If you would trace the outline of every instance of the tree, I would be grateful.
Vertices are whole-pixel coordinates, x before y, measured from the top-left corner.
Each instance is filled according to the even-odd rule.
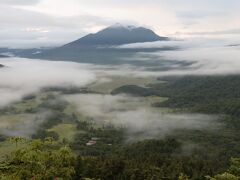
[[[48,138],[49,139],[43,140],[34,140],[29,143],[26,147],[19,149],[15,151],[9,156],[5,160],[5,161],[0,164],[0,174],[6,179],[12,179],[17,180],[23,179],[50,180],[58,178],[59,179],[67,179],[65,180],[71,179],[75,172],[74,167],[74,163],[75,159],[71,151],[68,147],[64,146],[65,147],[60,147],[57,143]]]
[[[11,142],[15,144],[16,148],[18,147],[18,143],[26,141],[26,139],[22,137],[18,136],[12,136],[14,137],[10,137],[9,140]]]
[[[207,179],[212,180],[239,180],[239,177],[236,176],[226,172],[222,174],[219,174],[213,177],[207,176],[206,177]]]
[[[240,177],[240,158],[231,158],[231,163],[230,167],[228,171],[229,171],[229,173],[233,174],[239,177]]]
[[[207,176],[206,177],[207,179],[212,180],[239,180],[240,178],[240,158],[231,158],[230,162],[231,162],[230,168],[225,172],[221,174],[219,174],[213,177]]]

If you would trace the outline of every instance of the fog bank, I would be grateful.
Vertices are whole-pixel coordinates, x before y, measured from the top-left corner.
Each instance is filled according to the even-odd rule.
[[[169,61],[169,69],[163,70],[156,70],[153,72],[148,70],[149,68],[142,67],[142,69],[138,69],[143,72],[136,71],[132,72],[141,75],[157,75],[161,76],[176,75],[217,75],[236,74],[240,74],[240,39],[204,39],[194,38],[192,39],[179,40],[164,42],[164,41],[141,43],[129,44],[116,47],[114,48],[126,49],[139,48],[137,49],[152,48],[161,48],[165,47],[172,48],[178,48],[175,50],[168,50],[152,52],[143,52],[137,53],[133,59],[137,59],[141,61]],[[190,63],[184,67],[181,62]]]
[[[8,67],[0,68],[0,97],[1,95],[0,107],[7,105],[10,103],[20,100],[24,96],[32,93],[36,93],[43,88],[48,87],[66,87],[73,86],[82,87],[94,81],[96,77],[92,71],[88,70],[87,65],[70,62],[42,61],[44,60],[34,60],[19,58],[9,58],[5,59],[0,59],[0,64],[3,64]]]
[[[114,96],[109,95],[89,94],[83,94],[81,95],[70,95],[64,96],[64,99],[76,106],[79,113],[92,119],[97,123],[102,124],[111,124],[117,127],[125,127],[127,131],[127,136],[129,141],[160,137],[163,138],[164,136],[173,134],[177,130],[199,130],[203,129],[208,130],[214,130],[221,125],[216,121],[217,117],[209,115],[199,114],[173,114],[161,112],[159,108],[153,108],[147,105],[143,99],[134,97],[120,95]]]

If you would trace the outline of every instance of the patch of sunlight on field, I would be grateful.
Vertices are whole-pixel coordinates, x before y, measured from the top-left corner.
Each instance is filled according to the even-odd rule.
[[[67,124],[63,123],[65,124],[59,124],[48,130],[48,131],[52,131],[56,132],[59,136],[60,141],[61,140],[65,139],[69,141],[72,141],[74,137],[74,135],[78,132],[79,134],[79,132],[76,127],[76,124]]]
[[[146,104],[149,105],[153,105],[151,104],[159,102],[163,102],[169,99],[167,97],[153,96],[147,96],[149,97],[145,97],[143,98]]]
[[[99,81],[89,86],[90,90],[101,93],[109,93],[113,90],[124,85],[132,85],[145,86],[152,83],[158,83],[161,81],[158,81],[156,77],[141,77],[127,76],[129,77],[123,76],[108,76],[103,78],[107,79],[104,81]]]

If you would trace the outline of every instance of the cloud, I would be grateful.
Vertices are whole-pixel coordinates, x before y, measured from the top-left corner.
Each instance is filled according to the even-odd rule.
[[[191,38],[184,40],[178,41],[158,42],[144,43],[140,43],[128,44],[116,47],[114,48],[122,48],[127,49],[138,48],[142,49],[151,48],[159,48],[168,47],[169,49],[176,48],[175,50],[169,50],[150,52],[146,52],[136,53],[134,57],[132,57],[132,61],[142,61],[151,62],[155,63],[155,69],[160,68],[157,70],[151,71],[148,67],[144,67],[136,68],[129,66],[129,69],[132,69],[132,74],[138,75],[153,76],[185,75],[218,75],[235,74],[239,74],[240,70],[240,50],[238,44],[240,44],[240,36],[233,38],[214,39],[204,38],[199,39],[197,38]],[[164,62],[166,65],[167,70],[161,70],[160,71],[161,67],[165,67]],[[120,69],[123,71],[125,69]],[[186,64],[183,66],[181,65]]]
[[[189,66],[187,70],[181,70],[171,71],[167,73],[170,74],[181,74],[210,75],[218,75],[235,74],[239,74],[240,66],[240,51],[239,47],[223,46],[217,46],[213,47],[207,47],[191,48],[180,51],[167,52],[159,53],[164,59],[173,60],[178,60],[191,61],[196,62],[190,66]]]
[[[42,124],[45,120],[45,119],[51,115],[51,113],[49,112],[37,112],[39,113],[31,114],[21,114],[9,116],[8,117],[0,116],[0,126],[1,134],[3,134],[7,136],[15,136],[30,137],[35,133],[41,123]],[[11,122],[11,119],[13,118],[17,119],[17,122]]]
[[[67,62],[60,62],[37,60],[31,60],[16,58],[12,58],[10,59],[0,59],[0,64],[3,64],[8,67],[0,68],[0,94],[1,98],[0,107],[16,101],[20,101],[23,96],[33,93],[36,93],[43,88],[48,87],[66,87],[73,86],[82,87],[87,85],[95,80],[95,76],[94,72],[88,70],[87,66],[82,64]]]
[[[240,15],[238,10],[239,4],[238,0],[222,1],[208,1],[206,0],[193,2],[190,0],[181,1],[173,0],[166,1],[162,0],[149,1],[137,0],[126,1],[106,0],[101,1],[95,0],[86,1],[80,0],[28,0],[8,0],[2,0],[0,3],[0,39],[4,38],[5,40],[0,41],[0,46],[19,47],[31,47],[31,44],[36,47],[43,46],[57,46],[79,38],[86,34],[95,32],[105,27],[116,23],[116,22],[141,25],[149,27],[159,34],[165,36],[182,37],[197,36],[201,37],[201,32],[209,32],[208,36],[215,36],[221,32],[230,33],[231,30],[234,35],[239,32],[234,30],[240,29],[239,19]],[[27,29],[34,29],[37,31],[27,31]],[[6,39],[10,39],[9,43]]]
[[[215,36],[222,35],[240,35],[240,28],[238,28],[236,29],[221,30],[215,31],[201,31],[191,32],[181,33],[184,35],[196,35],[194,36],[199,35],[209,35],[213,36],[214,34]]]
[[[177,47],[175,48],[179,47],[184,48],[189,46],[190,45],[185,42],[187,41],[175,40],[177,41],[171,40],[173,41],[160,41],[152,42],[138,43],[126,44],[114,47],[114,48],[127,49],[136,49],[134,48],[138,49],[153,48],[164,48],[168,47],[170,48]]]
[[[0,4],[16,5],[32,5],[36,4],[40,2],[40,0],[0,0]]]
[[[45,47],[54,46],[59,46],[69,42],[77,39],[87,34],[92,31],[96,31],[112,23],[112,21],[104,18],[98,17],[91,15],[79,15],[71,17],[58,17],[38,12],[31,11],[9,6],[4,6],[0,4],[0,47],[23,48],[31,48],[43,46]]]
[[[146,99],[127,96],[122,95],[114,96],[109,95],[89,94],[83,94],[79,95],[67,95],[62,97],[70,103],[75,104],[79,113],[85,116],[90,117],[97,123],[101,125],[109,123],[118,127],[125,127],[127,131],[128,141],[139,140],[151,138],[162,137],[173,134],[177,130],[199,130],[203,129],[208,130],[213,130],[219,128],[220,124],[216,121],[217,117],[201,114],[174,114],[162,113],[154,108],[149,107],[146,103]]]
[[[139,110],[132,111],[120,112],[116,114],[116,118],[114,121],[115,124],[123,126],[127,128],[128,141],[148,139],[159,137],[161,138],[170,135],[174,134],[178,130],[212,130],[217,129],[221,126],[216,120],[217,118],[213,116],[201,114],[175,114],[159,113],[146,109],[137,109]]]

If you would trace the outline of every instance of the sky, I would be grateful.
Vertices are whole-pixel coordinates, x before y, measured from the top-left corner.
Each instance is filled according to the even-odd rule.
[[[240,13],[239,9],[240,5],[240,0],[203,0],[199,1],[193,0],[100,0],[37,0],[0,0],[0,47],[22,48],[58,46],[79,38],[89,33],[95,32],[103,28],[117,23],[128,24],[139,26],[144,26],[153,29],[158,35],[180,38],[189,38],[196,37],[240,39]]]

